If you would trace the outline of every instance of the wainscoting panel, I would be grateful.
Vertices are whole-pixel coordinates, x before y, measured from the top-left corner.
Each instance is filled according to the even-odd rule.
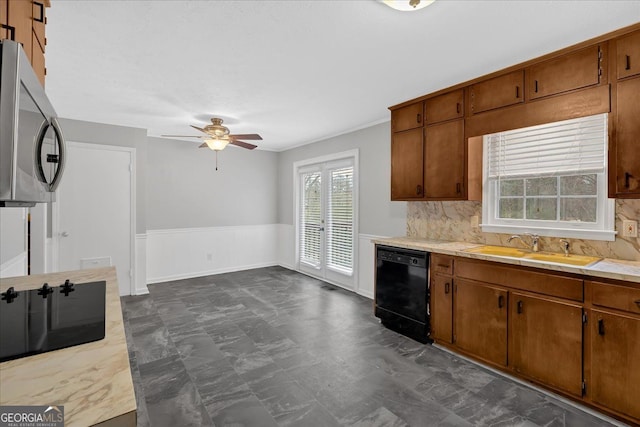
[[[370,241],[373,239],[378,239],[385,238],[381,236],[366,234],[359,234],[358,269],[359,267],[358,284],[356,291],[359,294],[368,298],[373,299],[374,295],[375,267],[375,245]]]
[[[26,251],[19,254],[13,258],[0,265],[0,277],[3,278],[8,277],[23,276],[27,275],[27,253]]]
[[[266,225],[234,226],[155,230],[148,230],[146,242],[147,256],[146,266],[147,284],[255,268],[278,265],[278,224],[267,224]]]
[[[135,269],[134,288],[135,286],[134,295],[143,295],[149,293],[147,286],[147,271],[146,273],[147,265],[147,234],[136,234],[135,239]]]

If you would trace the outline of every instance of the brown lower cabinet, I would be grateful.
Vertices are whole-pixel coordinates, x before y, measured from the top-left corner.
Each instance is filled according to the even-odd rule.
[[[507,366],[507,300],[508,294],[507,290],[487,284],[461,279],[456,279],[454,296],[454,339],[455,345],[465,351],[472,353],[485,360],[503,366]]]
[[[631,416],[640,419],[640,318],[593,309],[591,313],[591,346],[590,350],[591,360],[591,380],[589,393],[593,402]]]
[[[431,337],[441,342],[452,343],[452,334],[453,284],[451,276],[432,275],[431,282],[430,300],[431,318]]]
[[[581,305],[515,292],[511,292],[509,302],[509,314],[510,318],[509,329],[509,363],[514,370],[526,376],[577,396],[582,396],[582,348],[583,310]]]
[[[640,284],[611,280],[595,279],[591,277],[438,254],[431,254],[431,306],[432,338],[437,343],[569,397],[640,427]]]

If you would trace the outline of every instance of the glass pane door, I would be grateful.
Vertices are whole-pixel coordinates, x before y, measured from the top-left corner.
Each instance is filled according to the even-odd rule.
[[[354,214],[355,185],[353,159],[347,159],[318,164],[299,169],[298,176],[299,181],[298,238],[298,266],[301,271],[333,282],[349,288],[354,287],[355,222]]]

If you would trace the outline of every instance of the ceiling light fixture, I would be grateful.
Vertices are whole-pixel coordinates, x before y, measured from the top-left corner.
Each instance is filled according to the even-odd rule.
[[[229,143],[230,141],[229,136],[225,135],[218,137],[205,139],[204,141],[210,149],[214,150],[215,151],[219,151],[223,150]]]
[[[392,8],[397,10],[404,11],[412,11],[421,9],[426,7],[433,3],[436,0],[382,0],[383,3]]]

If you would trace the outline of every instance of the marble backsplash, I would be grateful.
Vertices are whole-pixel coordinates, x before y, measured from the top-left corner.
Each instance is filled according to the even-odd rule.
[[[472,228],[470,219],[473,215],[482,218],[482,202],[470,201],[444,201],[442,202],[408,202],[407,211],[407,236],[438,240],[461,241],[475,243],[505,246],[510,246],[507,241],[511,234],[483,233],[480,228]],[[640,261],[640,238],[631,238],[618,235],[614,241],[605,241],[570,239],[572,253],[633,261]],[[618,199],[616,203],[616,212],[615,227],[618,231],[622,230],[622,221],[627,219],[640,220],[640,200],[630,200]],[[540,250],[554,252],[563,252],[558,238],[552,237],[540,237]]]

